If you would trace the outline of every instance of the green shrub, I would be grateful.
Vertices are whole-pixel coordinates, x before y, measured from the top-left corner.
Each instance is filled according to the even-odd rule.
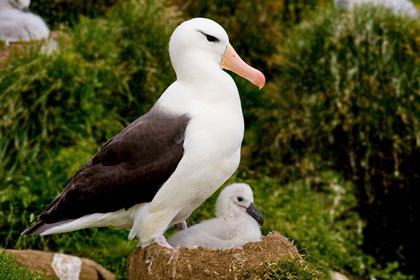
[[[75,24],[80,18],[82,16],[94,17],[103,16],[111,6],[123,2],[120,0],[112,0],[98,1],[90,0],[86,1],[80,0],[75,1],[67,0],[44,0],[42,1],[32,1],[30,7],[31,12],[39,15],[46,21],[50,28],[56,29],[55,28],[62,24],[66,25],[71,24]]]
[[[420,125],[420,23],[406,18],[398,17],[385,10],[364,7],[353,12],[321,11],[312,20],[302,23],[291,32],[289,37],[279,49],[277,60],[275,81],[267,86],[264,97],[267,105],[258,109],[259,117],[249,132],[255,140],[256,145],[250,145],[251,168],[268,167],[270,173],[286,181],[301,177],[316,180],[320,171],[327,169],[335,169],[356,184],[360,213],[367,223],[364,246],[367,252],[381,258],[383,262],[396,260],[411,272],[416,271],[419,260],[417,252],[420,248],[415,225],[419,223],[420,211],[418,202],[420,179]]]
[[[207,17],[214,20],[223,26],[229,35],[231,43],[241,57],[246,61],[255,67],[260,69],[270,78],[272,77],[271,68],[273,61],[273,56],[279,43],[283,40],[285,31],[293,25],[306,17],[309,11],[321,4],[329,3],[329,0],[288,0],[274,1],[276,0],[264,1],[260,0],[254,1],[222,1],[218,0],[206,1],[186,1],[170,0],[169,3],[179,8],[182,12],[184,19],[199,17]]]
[[[308,261],[315,263],[326,271],[330,270],[345,271],[353,275],[365,276],[369,274],[370,267],[363,271],[361,269],[366,257],[358,247],[362,241],[361,230],[363,226],[362,220],[353,209],[356,205],[356,201],[353,184],[346,183],[335,174],[330,172],[326,172],[320,176],[320,181],[316,184],[309,185],[302,182],[280,186],[279,181],[264,177],[254,181],[248,181],[255,191],[255,205],[261,205],[261,209],[266,221],[262,229],[265,234],[274,229],[291,239]]]
[[[47,279],[43,274],[39,273],[31,273],[28,269],[17,264],[17,263],[13,256],[9,254],[4,250],[0,248],[0,279],[5,280],[42,280]]]

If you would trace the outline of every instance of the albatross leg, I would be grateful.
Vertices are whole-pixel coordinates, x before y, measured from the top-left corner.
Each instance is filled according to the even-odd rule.
[[[188,228],[186,221],[182,221],[184,222],[177,223],[176,226],[179,230],[183,230]]]
[[[168,249],[173,249],[173,247],[168,243],[166,239],[163,235],[160,235],[155,238],[155,242],[159,245],[163,247],[170,248]]]

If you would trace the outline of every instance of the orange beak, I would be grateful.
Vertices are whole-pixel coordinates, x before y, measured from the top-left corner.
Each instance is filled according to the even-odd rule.
[[[222,67],[235,73],[246,79],[252,83],[260,88],[260,89],[264,87],[265,83],[265,77],[262,72],[250,66],[243,61],[236,52],[230,44],[228,44],[227,48],[223,56],[222,61]]]

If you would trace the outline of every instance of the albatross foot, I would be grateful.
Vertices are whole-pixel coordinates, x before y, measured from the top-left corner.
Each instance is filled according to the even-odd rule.
[[[183,230],[188,228],[186,221],[182,221],[184,222],[181,222],[177,224],[176,223],[176,227],[180,230]]]
[[[159,235],[159,236],[155,238],[155,242],[159,245],[163,247],[169,248],[170,249],[174,249],[167,241],[165,237],[163,235]]]

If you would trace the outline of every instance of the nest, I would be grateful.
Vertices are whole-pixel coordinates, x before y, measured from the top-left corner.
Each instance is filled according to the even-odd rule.
[[[243,248],[235,248],[223,250],[217,250],[201,247],[196,249],[178,248],[173,250],[154,244],[143,249],[138,247],[134,250],[130,256],[127,270],[128,278],[132,280],[149,279],[237,279],[247,271],[257,271],[262,267],[264,263],[271,262],[287,257],[302,260],[297,248],[286,238],[274,231],[272,234],[264,237],[262,241],[258,242],[252,242],[245,244]]]

